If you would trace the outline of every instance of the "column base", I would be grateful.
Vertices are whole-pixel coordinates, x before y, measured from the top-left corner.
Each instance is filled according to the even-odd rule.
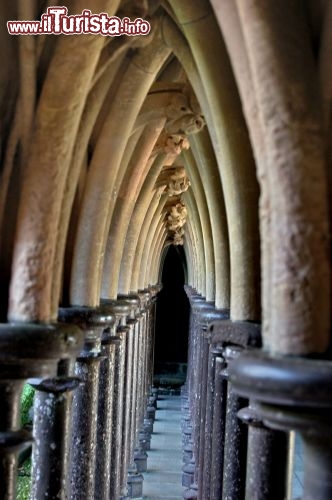
[[[148,405],[146,413],[147,415],[147,419],[152,420],[154,422],[155,420],[156,410],[155,406],[149,404],[149,407]]]
[[[145,431],[141,431],[139,434],[139,449],[143,450],[144,451],[149,451],[151,448],[151,435],[148,433],[143,432]]]
[[[128,474],[127,484],[128,488],[128,495],[130,499],[139,499],[143,498],[143,478],[142,474]]]
[[[154,423],[152,419],[145,418],[144,421],[143,426],[144,430],[150,434],[154,433],[153,432],[153,425]]]
[[[147,453],[143,450],[136,450],[134,454],[134,461],[136,465],[137,469],[137,472],[140,473],[147,472],[147,461],[148,457]]]
[[[188,464],[191,462],[193,455],[193,445],[192,441],[188,441],[190,442],[184,447],[183,452],[183,462],[184,464]]]
[[[186,490],[185,491],[183,495],[184,500],[197,500],[198,496],[198,485],[195,483],[194,483]]]
[[[195,463],[192,461],[182,467],[183,474],[182,475],[182,486],[189,488],[193,482],[194,480],[194,476],[196,468]]]

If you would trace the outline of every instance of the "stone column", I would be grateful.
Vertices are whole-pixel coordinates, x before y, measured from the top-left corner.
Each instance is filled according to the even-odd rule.
[[[222,376],[228,381],[227,392],[225,426],[224,457],[224,461],[222,491],[222,496],[224,500],[231,500],[235,498],[242,500],[244,499],[246,472],[247,448],[247,428],[237,415],[239,410],[248,405],[248,400],[239,396],[234,390],[233,386],[229,381],[228,365],[230,361],[237,358],[242,351],[242,347],[234,346],[227,346],[224,350],[223,355],[226,362],[226,366],[222,372]]]
[[[214,385],[215,394],[214,395],[214,402],[212,412],[212,433],[213,439],[211,445],[211,455],[210,459],[211,467],[211,471],[209,475],[210,486],[206,485],[205,487],[209,490],[210,500],[219,500],[222,496],[222,479],[224,464],[225,430],[226,403],[227,399],[227,381],[220,375],[226,366],[226,362],[223,356],[218,353],[215,360]],[[214,348],[218,351],[223,350],[218,345]]]
[[[18,454],[28,447],[32,441],[31,435],[27,432],[20,429],[20,398],[25,379],[43,379],[56,376],[58,363],[62,359],[69,359],[75,356],[82,346],[82,335],[79,329],[68,325],[46,324],[25,324],[19,325],[1,324],[0,329],[0,390],[1,394],[0,421],[0,434],[1,440],[0,459],[0,470],[1,498],[5,500],[15,500],[16,494],[17,460]],[[38,476],[37,472],[42,465],[44,443],[39,440],[34,443],[34,455],[41,458],[35,459],[34,466],[33,483]],[[46,475],[49,479],[51,463],[48,459],[52,453],[52,449],[49,455],[44,455]],[[46,491],[52,490],[52,486],[42,479],[41,490]],[[61,488],[63,476],[59,470],[55,480]],[[60,440],[55,443],[56,447],[61,447],[60,435],[56,437]]]
[[[101,307],[109,312],[108,313],[114,315],[116,319],[116,343],[115,354],[114,377],[113,405],[112,418],[111,454],[110,493],[110,498],[118,498],[123,494],[122,487],[123,453],[123,433],[124,429],[123,425],[125,412],[124,411],[126,379],[125,375],[126,357],[127,342],[130,335],[130,327],[126,325],[126,321],[130,314],[131,306],[126,302],[122,300],[117,300],[101,299]]]
[[[148,302],[148,314],[147,337],[146,369],[146,395],[148,403],[147,410],[146,409],[147,418],[151,418],[154,422],[155,418],[156,408],[156,399],[153,395],[152,391],[153,391],[154,363],[154,355],[155,333],[155,320],[157,296],[159,288],[157,284],[156,286],[149,287],[149,294],[150,298]]]
[[[212,318],[215,311],[214,304],[192,298],[192,308],[194,315],[194,321],[196,333],[196,344],[193,359],[193,366],[195,367],[194,390],[193,420],[193,441],[194,445],[193,454],[193,458],[195,461],[195,469],[193,481],[189,488],[184,494],[184,499],[191,499],[198,498],[199,481],[201,473],[200,469],[203,457],[203,451],[205,416],[206,392],[207,379],[208,351],[207,341],[204,337],[204,331],[208,322],[210,317]],[[191,474],[191,470],[187,470],[193,466],[193,460],[188,466],[184,466],[184,472]]]
[[[111,460],[112,438],[112,427],[114,394],[114,386],[116,357],[116,353],[120,343],[120,338],[116,335],[117,321],[115,315],[109,315],[113,318],[108,327],[104,329],[101,340],[101,355],[105,358],[101,361],[100,370],[98,406],[97,437],[97,446],[98,452],[96,458],[95,493],[95,497],[101,500],[109,500],[110,494]],[[109,311],[105,311],[109,314]]]
[[[73,364],[66,361],[59,362],[58,376],[41,380],[35,379],[30,380],[30,384],[36,389],[33,410],[33,435],[35,443],[39,443],[39,447],[33,446],[32,465],[31,497],[37,499],[41,498],[58,499],[60,494],[65,497],[68,491],[68,473],[70,465],[69,459],[71,436],[71,416],[73,392],[79,386],[80,378],[71,376]]]
[[[148,391],[150,391],[151,370],[148,366],[149,358],[149,350],[151,349],[150,340],[150,330],[152,326],[150,320],[151,294],[148,290],[140,290],[139,294],[141,301],[139,332],[140,347],[139,351],[140,355],[139,369],[141,384],[140,382],[139,401],[139,411],[135,439],[136,447],[134,457],[138,472],[147,472],[147,456],[145,443],[151,440],[151,436],[153,429],[154,418],[150,418],[147,413],[148,403]],[[142,441],[140,436],[144,436]]]
[[[203,484],[205,494],[210,494],[211,499],[218,500],[221,495],[226,499],[236,498],[240,499],[244,497],[246,466],[247,442],[247,431],[244,425],[237,417],[237,412],[248,403],[235,394],[232,386],[228,381],[228,362],[245,349],[261,346],[260,325],[254,323],[235,321],[224,319],[211,324],[208,335],[211,348],[216,354],[215,391],[212,425],[213,433],[213,443],[209,451],[209,442],[206,443],[206,452],[207,468],[211,462],[211,469],[210,478],[208,471],[206,479]]]
[[[121,498],[126,498],[128,493],[130,498],[130,491],[127,492],[127,479],[132,459],[132,444],[135,425],[136,404],[137,394],[137,385],[136,374],[138,361],[135,347],[137,342],[137,327],[138,321],[137,316],[140,306],[140,297],[134,293],[129,295],[119,295],[118,299],[129,305],[130,309],[130,314],[126,321],[127,326],[129,326],[130,330],[127,335],[126,352],[125,377],[124,407],[123,420],[123,442],[122,469],[121,476],[122,494]]]
[[[156,285],[149,288],[152,295],[151,299],[150,318],[150,356],[149,360],[150,374],[150,395],[153,387],[154,365],[154,360],[155,338],[155,334],[156,312],[158,297],[158,293],[162,290],[162,285]]]
[[[209,331],[205,331],[205,335],[208,346],[208,360],[207,373],[206,390],[205,419],[204,438],[201,451],[202,457],[200,470],[201,472],[199,482],[199,491],[202,498],[210,498],[210,490],[212,462],[212,444],[215,439],[213,431],[214,406],[219,404],[219,401],[215,401],[216,383],[218,383],[215,378],[220,376],[220,369],[216,375],[217,359],[221,357],[222,351],[221,347],[212,343]],[[229,318],[229,310],[225,309],[226,310],[215,310],[215,313],[209,317],[206,325],[208,330],[210,322]]]
[[[192,306],[195,302],[205,303],[205,299],[200,294],[196,294],[191,287],[185,287],[185,290],[189,299],[191,308],[190,312],[188,361],[187,376],[185,386],[185,398],[183,402],[182,432],[183,436],[183,448],[191,447],[188,451],[190,455],[190,460],[186,461],[183,470],[182,486],[189,488],[194,479],[195,467],[194,433],[193,421],[192,416],[194,412],[195,390],[194,391],[195,386],[196,366],[195,367],[197,352],[197,331],[195,317]]]
[[[331,423],[332,397],[332,362],[324,360],[289,357],[275,357],[262,351],[244,353],[240,358],[232,363],[230,367],[230,375],[235,389],[238,393],[251,398],[255,403],[255,411],[268,427],[282,431],[297,430],[301,435],[304,445],[304,492],[301,500],[329,500],[332,496],[332,427]],[[268,500],[267,492],[259,491],[257,496],[259,500]],[[281,468],[279,481],[285,481],[285,473]],[[247,490],[246,500],[249,500],[250,489]]]
[[[148,312],[151,294],[146,289],[138,292],[140,300],[140,311],[135,315],[138,321],[136,326],[135,349],[135,359],[136,359],[134,376],[135,392],[134,424],[132,428],[131,451],[131,457],[132,461],[129,469],[128,482],[128,488],[131,498],[140,498],[143,493],[143,477],[141,473],[147,471],[147,455],[146,451],[152,429],[151,422],[145,418],[148,399],[148,394],[147,389],[148,385],[147,376],[148,348],[149,350],[148,340],[150,324]],[[151,382],[149,381],[149,387]]]
[[[211,370],[209,363],[211,362],[209,340],[209,335],[206,333],[210,323],[223,318],[228,318],[229,314],[229,310],[216,310],[213,306],[208,309],[203,310],[200,314],[199,319],[201,330],[203,345],[203,353],[201,353],[203,361],[203,369],[201,375],[201,389],[200,404],[201,408],[200,431],[199,454],[197,467],[198,483],[198,498],[207,498],[206,493],[204,490],[204,479],[207,473],[207,465],[205,462],[205,450],[209,436],[206,431],[211,432],[211,428],[212,422],[211,417],[212,413],[211,400],[211,386],[213,379],[213,366]]]
[[[249,426],[248,435],[248,448],[247,453],[248,457],[246,475],[246,493],[245,495],[247,499],[255,498],[258,500],[266,500],[273,497],[276,500],[283,500],[287,497],[288,441],[288,434],[282,431],[271,429],[265,425],[255,402],[251,402],[249,406],[240,410],[238,414],[239,418]]]
[[[97,429],[100,363],[106,358],[101,353],[101,339],[103,331],[114,319],[104,311],[88,307],[59,308],[59,320],[78,325],[85,331],[85,341],[84,346],[75,364],[75,375],[80,378],[81,383],[74,395],[73,402],[72,423],[69,498],[93,498],[95,493],[95,480],[97,445]]]

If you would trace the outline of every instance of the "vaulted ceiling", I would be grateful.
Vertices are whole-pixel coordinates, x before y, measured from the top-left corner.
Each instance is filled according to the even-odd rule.
[[[329,338],[329,274],[327,178],[327,153],[331,131],[331,2],[285,0],[280,3],[261,0],[172,0],[160,2],[140,0],[72,0],[65,3],[72,15],[87,9],[112,16],[146,19],[152,25],[148,36],[41,35],[37,36],[10,36],[2,22],[0,45],[2,63],[0,69],[1,151],[0,220],[1,229],[2,317],[11,321],[55,321],[59,304],[98,306],[101,297],[112,299],[159,283],[162,264],[169,244],[183,245],[187,264],[187,281],[218,308],[229,308],[233,320],[259,320],[263,307],[265,343],[276,351],[299,353],[325,350]],[[39,19],[54,2],[38,0],[1,1],[0,14],[3,20]]]

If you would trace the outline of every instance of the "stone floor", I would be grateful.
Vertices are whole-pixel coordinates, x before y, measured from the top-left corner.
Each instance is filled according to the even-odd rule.
[[[181,484],[182,478],[182,471],[181,428],[180,422],[181,416],[181,405],[180,396],[168,396],[159,396],[158,403],[158,408],[151,443],[151,449],[148,453],[148,472],[144,474],[144,500],[152,500],[156,499],[171,500],[178,500],[182,498],[184,489]]]
[[[298,498],[302,495],[303,491],[303,454],[302,443],[298,435],[296,435],[295,440],[295,445],[294,466],[293,470],[292,489],[292,498]]]
[[[178,500],[183,498],[183,493],[184,489],[181,484],[182,478],[182,474],[181,427],[180,423],[181,417],[181,403],[180,396],[174,396],[164,395],[159,397],[158,404],[158,409],[151,442],[151,449],[148,453],[148,472],[144,474],[144,500],[153,500],[157,499],[170,500]],[[292,490],[292,498],[298,498],[302,493],[303,467],[302,446],[298,437],[296,437]]]

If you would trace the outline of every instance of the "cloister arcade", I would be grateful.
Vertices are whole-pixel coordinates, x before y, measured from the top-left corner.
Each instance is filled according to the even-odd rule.
[[[330,500],[332,496],[332,383],[330,301],[331,265],[330,236],[331,204],[332,1],[322,0],[70,0],[62,2],[74,16],[89,8],[93,13],[147,21],[152,28],[148,35],[123,36],[45,34],[12,36],[8,33],[6,21],[38,20],[55,3],[50,0],[17,0],[0,2],[0,105],[1,109],[0,254],[1,275],[0,328],[0,499],[15,499],[18,457],[33,441],[31,499],[137,499],[140,486],[139,462],[152,424],[156,395],[153,385],[155,318],[164,260],[170,246],[183,247],[186,287],[191,310],[187,380],[182,389],[184,429],[192,450],[185,469],[186,499],[213,500],[281,500],[285,499],[289,431],[298,430],[305,444],[304,500]],[[33,429],[30,434],[20,424],[20,396],[27,380],[36,388]]]

